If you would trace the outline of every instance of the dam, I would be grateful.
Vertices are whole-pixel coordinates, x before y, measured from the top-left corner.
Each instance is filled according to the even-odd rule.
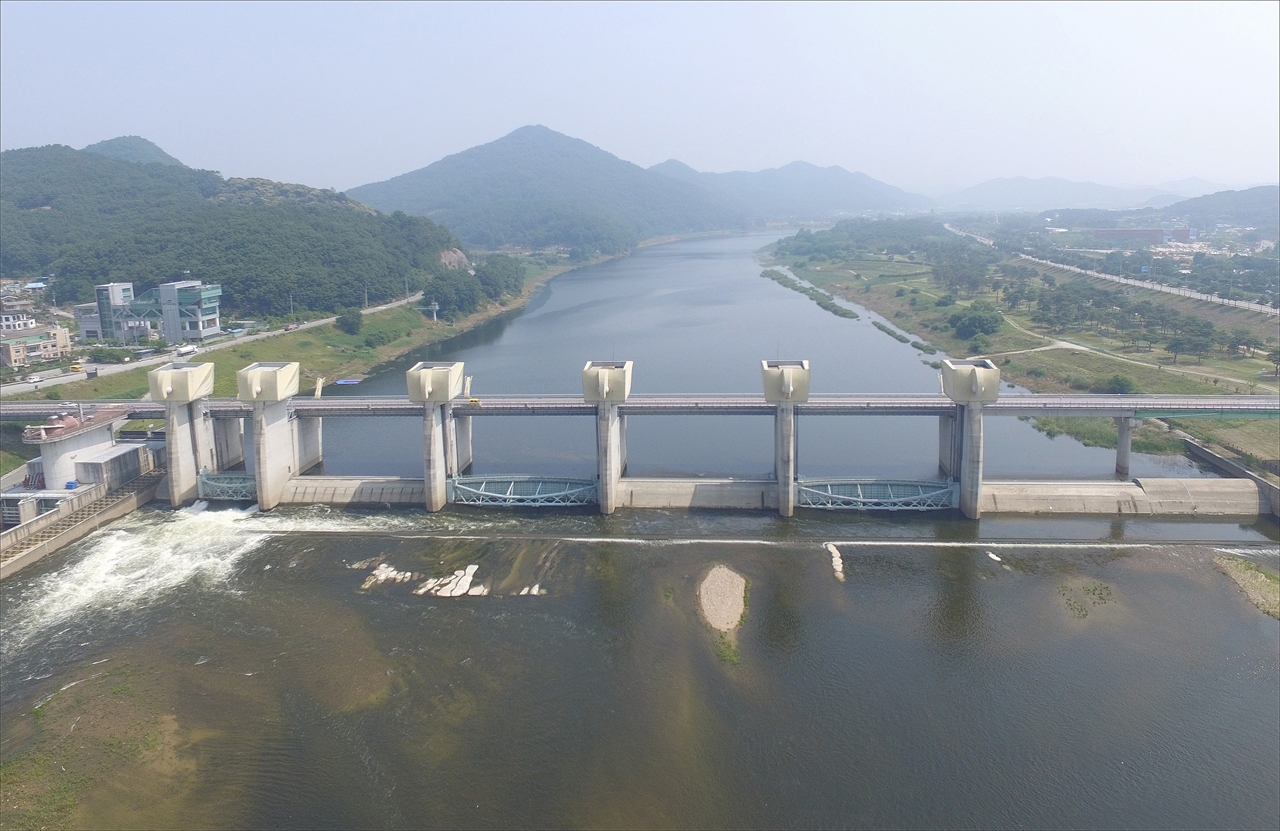
[[[256,363],[237,372],[237,398],[213,399],[214,364],[174,362],[149,372],[150,401],[30,403],[6,405],[4,418],[52,418],[51,424],[28,429],[29,440],[42,446],[39,465],[54,482],[72,476],[75,456],[110,447],[112,421],[163,417],[165,484],[160,492],[174,508],[204,500],[256,501],[262,510],[299,504],[419,506],[434,513],[449,505],[544,506],[595,505],[605,515],[621,508],[699,508],[763,510],[791,517],[797,509],[900,511],[958,510],[972,520],[986,513],[1205,516],[1251,516],[1278,512],[1275,490],[1250,479],[1137,478],[1130,481],[987,481],[982,473],[988,421],[996,431],[1001,417],[1061,416],[1113,418],[1119,430],[1114,469],[1120,478],[1129,474],[1133,428],[1144,418],[1278,418],[1280,403],[1270,396],[1022,395],[1000,397],[1000,370],[991,360],[943,360],[937,395],[811,394],[808,360],[760,361],[761,395],[632,395],[633,361],[587,362],[581,373],[582,395],[472,397],[464,362],[419,362],[405,372],[406,396],[331,398],[299,396],[300,366],[296,362]],[[773,419],[774,469],[771,478],[628,476],[627,419],[639,415],[754,416]],[[799,476],[797,423],[811,418],[885,416],[937,419],[938,475],[933,479]],[[596,476],[589,480],[525,472],[479,475],[472,472],[474,418],[574,416],[595,420]],[[422,418],[423,477],[306,475],[323,463],[323,421],[326,416],[370,420],[409,416]],[[252,443],[253,473],[244,470],[245,446]],[[115,459],[138,453],[123,447],[107,451]],[[82,418],[60,426],[72,406]]]

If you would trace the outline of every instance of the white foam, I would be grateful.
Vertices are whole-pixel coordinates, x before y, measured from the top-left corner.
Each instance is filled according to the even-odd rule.
[[[117,613],[151,605],[177,586],[196,580],[212,585],[223,583],[234,574],[238,561],[270,537],[266,534],[246,533],[250,511],[208,511],[196,506],[166,515],[158,521],[155,512],[136,513],[87,538],[77,546],[88,551],[64,568],[36,579],[5,613],[5,651],[18,648],[34,634],[94,611]]]

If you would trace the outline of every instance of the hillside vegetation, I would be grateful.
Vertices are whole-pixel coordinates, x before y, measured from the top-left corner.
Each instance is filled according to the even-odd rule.
[[[819,220],[873,211],[900,211],[928,209],[932,201],[840,167],[823,168],[800,162],[761,172],[701,173],[673,159],[646,170],[591,145],[540,126],[531,126],[393,179],[352,189],[349,194],[377,208],[428,216],[450,227],[470,244],[490,249],[508,246],[535,248],[565,246],[580,258],[626,251],[643,239],[675,234],[742,229],[770,221]]]
[[[137,292],[185,275],[224,286],[223,302],[229,313],[257,316],[286,314],[292,299],[294,310],[329,310],[362,304],[366,295],[371,305],[402,297],[405,291],[471,277],[465,268],[446,268],[440,254],[460,244],[448,230],[423,217],[381,214],[339,193],[260,179],[223,179],[219,174],[172,163],[151,163],[137,142],[120,139],[82,151],[59,145],[6,151],[0,157],[0,277],[26,279],[51,275],[58,302],[91,300],[95,282],[132,281]],[[121,156],[139,156],[139,161],[122,160]]]

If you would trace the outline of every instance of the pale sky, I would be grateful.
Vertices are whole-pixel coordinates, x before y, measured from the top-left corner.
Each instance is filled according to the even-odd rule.
[[[1147,185],[1194,176],[1235,186],[1280,180],[1280,3],[1001,4],[581,4],[31,3],[0,2],[0,144],[4,149],[56,143],[77,147],[120,135],[143,135],[191,166],[339,189],[386,179],[537,122],[644,166],[675,157],[701,170],[763,169],[798,160],[859,170],[900,187],[935,194],[1000,176],[1056,176],[1114,184]]]

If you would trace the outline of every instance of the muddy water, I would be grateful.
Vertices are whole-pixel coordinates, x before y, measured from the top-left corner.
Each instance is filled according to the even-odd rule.
[[[1245,528],[1184,526],[1183,536],[1218,536],[1218,543],[1107,540],[1096,522],[1062,528],[1075,542],[1025,541],[1027,525],[958,542],[947,523],[913,526],[914,540],[858,536],[854,527],[819,526],[816,537],[726,514],[678,517],[565,515],[547,522],[509,514],[393,515],[382,522],[311,508],[268,515],[230,511],[148,512],[133,517],[4,584],[3,706],[6,793],[1,824],[91,827],[930,826],[1274,826],[1278,817],[1280,626],[1256,611],[1210,561],[1215,549],[1234,548],[1275,566],[1275,548]],[[746,623],[735,635],[738,663],[724,660],[696,605],[697,582],[719,562],[750,580]],[[414,589],[471,565],[487,596],[436,597]],[[847,580],[836,580],[824,541],[835,540]],[[370,584],[374,571],[410,576]]]

